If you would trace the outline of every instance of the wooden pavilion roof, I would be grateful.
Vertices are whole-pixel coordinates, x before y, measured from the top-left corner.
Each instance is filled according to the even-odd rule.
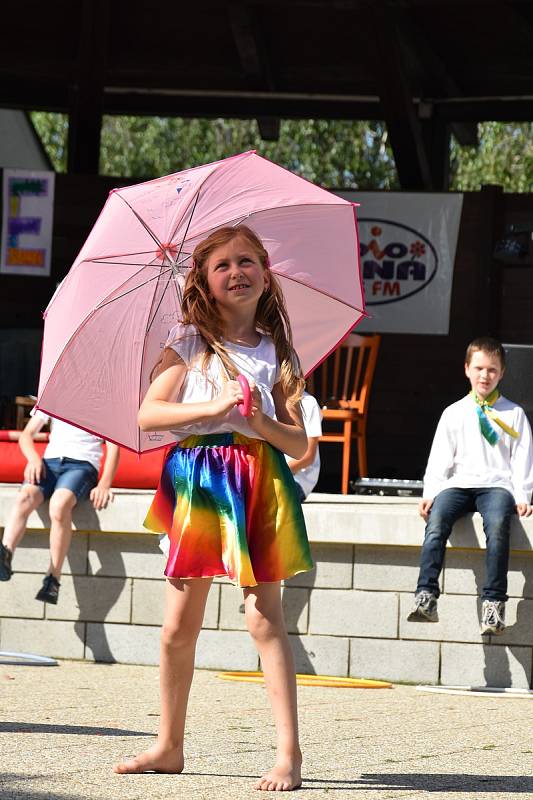
[[[383,119],[387,124],[402,187],[413,189],[440,189],[446,185],[446,153],[451,129],[462,144],[476,144],[478,120],[533,120],[533,4],[528,0],[219,0],[191,2],[160,0],[28,0],[22,5],[8,4],[2,14],[4,36],[0,53],[0,107],[51,110],[70,114],[69,169],[75,172],[97,172],[101,114],[145,114],[202,117],[257,117],[263,138],[276,138],[282,118]]]

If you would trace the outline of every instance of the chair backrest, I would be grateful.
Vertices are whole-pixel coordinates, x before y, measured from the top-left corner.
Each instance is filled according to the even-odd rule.
[[[380,341],[380,335],[364,336],[351,333],[307,379],[308,391],[316,397],[321,407],[331,409],[347,409],[356,411],[363,415],[367,410],[369,395],[375,369]]]

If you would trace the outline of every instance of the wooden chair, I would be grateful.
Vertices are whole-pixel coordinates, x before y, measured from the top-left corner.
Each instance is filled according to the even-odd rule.
[[[324,431],[318,442],[330,443],[334,442],[343,444],[341,491],[347,495],[350,465],[351,445],[352,439],[356,439],[359,471],[359,477],[367,477],[366,428],[369,397],[378,354],[380,335],[364,336],[350,334],[339,346],[307,379],[307,390],[316,397],[322,409],[324,423],[329,427],[329,423],[335,424],[336,432]],[[342,432],[337,428],[342,424]]]

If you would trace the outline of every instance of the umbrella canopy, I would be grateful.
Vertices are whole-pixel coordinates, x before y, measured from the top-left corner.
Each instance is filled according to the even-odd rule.
[[[140,432],[136,415],[149,383],[149,376],[172,327],[179,321],[181,291],[195,246],[217,228],[245,223],[259,235],[269,253],[271,268],[281,282],[291,322],[295,346],[306,374],[325,358],[364,315],[364,301],[359,262],[359,249],[355,205],[297,176],[251,151],[234,157],[133,186],[113,190],[70,271],[51,300],[45,314],[44,337],[37,407],[49,414],[138,452],[154,449],[172,441],[171,434]]]

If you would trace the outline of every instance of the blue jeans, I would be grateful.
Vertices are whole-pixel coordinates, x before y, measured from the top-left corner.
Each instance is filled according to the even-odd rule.
[[[510,492],[501,488],[450,488],[442,491],[435,497],[426,526],[417,588],[417,592],[424,590],[430,592],[438,597],[440,593],[438,580],[444,561],[446,544],[455,522],[466,513],[478,511],[482,517],[486,541],[486,581],[482,591],[482,598],[500,601],[507,601],[507,575],[509,555],[510,523],[516,511],[515,501]]]
[[[63,488],[70,490],[76,497],[78,502],[88,498],[91,491],[98,483],[98,473],[94,466],[88,462],[65,457],[59,458],[43,459],[45,473],[39,483],[39,488],[44,496],[45,500],[49,499],[56,489]]]

